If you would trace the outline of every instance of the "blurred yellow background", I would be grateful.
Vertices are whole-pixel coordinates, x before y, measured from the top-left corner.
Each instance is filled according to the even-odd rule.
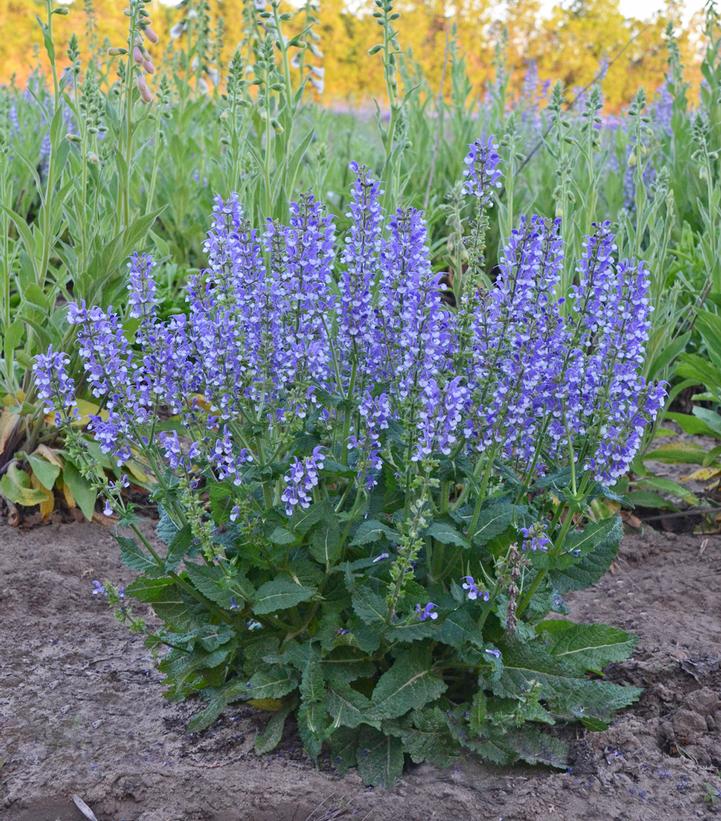
[[[519,94],[533,83],[542,88],[544,81],[562,80],[571,91],[590,82],[602,66],[622,52],[611,65],[602,84],[607,110],[614,111],[627,104],[641,86],[651,98],[663,82],[667,58],[666,26],[672,22],[687,77],[694,86],[698,83],[697,39],[703,25],[702,11],[673,0],[659,5],[652,0],[620,6],[618,0],[579,0],[552,5],[546,0],[457,0],[454,4],[437,0],[409,0],[396,4],[401,48],[410,54],[436,89],[448,64],[448,46],[453,26],[475,90],[482,90],[494,74],[494,56],[502,52],[512,94]],[[373,17],[371,1],[321,0],[319,9],[322,61],[325,72],[322,102],[330,104],[384,95],[382,61],[367,54],[382,35]],[[45,0],[0,0],[0,21],[4,35],[0,40],[0,82],[14,81],[22,85],[35,66],[47,67],[35,14],[44,14]],[[71,33],[76,33],[84,50],[93,38],[99,47],[125,46],[125,0],[71,0],[68,16],[55,16],[56,47],[63,63]],[[218,21],[222,19],[222,55],[225,66],[242,36],[243,0],[208,0],[211,39],[217,38]],[[172,48],[171,27],[189,11],[154,0],[150,5],[154,26],[162,40],[153,50],[156,62],[161,62],[164,49]],[[643,20],[623,13],[631,6],[644,13],[656,9],[651,18]]]

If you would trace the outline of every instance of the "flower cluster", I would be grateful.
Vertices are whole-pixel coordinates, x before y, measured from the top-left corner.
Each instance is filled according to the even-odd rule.
[[[291,204],[288,225],[270,220],[261,232],[250,225],[237,196],[217,198],[205,247],[209,267],[189,279],[186,313],[159,320],[153,259],[135,254],[130,263],[128,314],[141,321],[133,345],[128,342],[120,316],[112,310],[71,303],[68,317],[78,328],[79,349],[91,394],[104,402],[104,413],[93,417],[91,427],[103,450],[122,462],[147,445],[147,423],[161,413],[178,415],[186,431],[155,434],[159,456],[174,470],[204,471],[237,487],[263,452],[256,452],[257,432],[265,430],[271,454],[284,466],[274,499],[290,515],[297,506],[308,507],[327,454],[350,466],[359,488],[371,491],[380,474],[388,441],[403,454],[392,458],[397,472],[442,456],[502,461],[526,480],[567,465],[608,485],[624,474],[640,444],[646,424],[657,415],[666,394],[662,386],[646,384],[641,374],[650,324],[649,273],[643,264],[618,259],[610,224],[600,223],[586,241],[575,285],[565,301],[557,296],[564,256],[560,219],[522,218],[502,251],[497,279],[462,322],[445,299],[441,277],[431,267],[427,229],[420,211],[400,209],[386,219],[379,202],[380,188],[367,169],[356,165],[349,209],[352,224],[343,248],[337,253],[334,221],[310,194]],[[50,351],[36,365],[43,398],[62,409],[72,406],[74,386],[64,373],[64,356]],[[499,181],[499,159],[492,139],[470,146],[466,184],[476,197]],[[295,440],[308,424],[314,429],[306,451]],[[525,549],[543,550],[543,535],[535,535]]]
[[[467,576],[463,577],[462,588],[466,593],[468,600],[473,601],[479,600],[487,603],[490,599],[490,593],[470,575]]]
[[[540,523],[536,523],[531,528],[520,528],[520,534],[523,538],[521,549],[524,552],[530,551],[532,552],[541,551],[545,552],[552,546],[552,542],[545,531],[544,525]]]
[[[467,193],[476,198],[483,206],[492,206],[494,190],[501,187],[501,171],[499,167],[501,158],[492,135],[485,139],[478,139],[469,146],[469,151],[465,159],[465,179],[464,188]]]
[[[75,418],[78,414],[75,393],[75,384],[71,376],[67,372],[67,366],[71,359],[64,353],[54,351],[51,345],[45,354],[38,355],[33,367],[38,397],[45,403],[45,409],[47,413],[55,413],[55,423],[58,427],[68,418]]]
[[[295,459],[284,478],[284,489],[281,495],[287,515],[292,515],[295,507],[308,508],[312,500],[312,491],[319,483],[319,473],[323,468],[325,458],[321,447],[317,446],[311,455],[301,460]]]

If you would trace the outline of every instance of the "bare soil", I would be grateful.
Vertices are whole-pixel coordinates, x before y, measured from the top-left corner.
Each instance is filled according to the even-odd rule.
[[[165,702],[160,677],[140,636],[130,634],[92,593],[91,579],[128,580],[110,533],[102,526],[65,524],[21,531],[0,524],[0,819],[11,821],[83,821],[71,797],[78,794],[101,821],[286,821],[329,821],[333,819],[471,819],[674,821],[721,816],[721,538],[647,531],[625,538],[618,563],[600,584],[571,598],[573,618],[610,623],[634,630],[641,639],[632,660],[607,671],[613,680],[644,686],[644,697],[602,734],[578,731],[568,772],[524,767],[501,769],[466,759],[446,771],[424,765],[411,769],[391,791],[365,789],[355,774],[339,777],[328,767],[315,768],[305,757],[290,727],[278,751],[260,759],[251,750],[262,717],[245,706],[228,711],[211,730],[192,736],[183,729],[198,705]]]

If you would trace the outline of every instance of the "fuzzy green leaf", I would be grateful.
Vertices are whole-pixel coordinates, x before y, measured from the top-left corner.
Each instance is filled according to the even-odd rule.
[[[259,755],[267,753],[275,749],[281,740],[287,717],[292,708],[292,703],[285,705],[278,711],[272,714],[264,729],[256,735],[255,744],[255,752]]]
[[[503,671],[498,681],[493,684],[494,692],[500,696],[522,699],[535,682],[540,686],[540,698],[554,715],[571,720],[587,717],[608,721],[614,712],[627,706],[637,699],[641,692],[639,688],[623,686],[599,680],[593,680],[577,676],[572,667],[551,655],[542,643],[525,644],[515,640],[498,644],[503,654]]]
[[[619,516],[615,516],[588,525],[584,530],[571,533],[567,539],[564,547],[568,555],[576,551],[581,555],[565,568],[551,571],[550,576],[551,584],[557,592],[564,593],[574,590],[579,590],[595,584],[606,572],[617,555],[622,535],[622,524]]]
[[[379,721],[371,716],[371,702],[366,696],[347,685],[340,684],[331,686],[328,691],[326,707],[333,720],[334,727],[341,727],[356,728],[364,722],[379,727]]]
[[[357,765],[359,774],[366,785],[383,787],[390,788],[402,774],[404,763],[403,745],[400,739],[385,735],[381,732],[371,727],[363,727],[360,732],[357,751]]]
[[[588,670],[600,671],[609,663],[622,661],[630,655],[636,643],[636,638],[622,630],[604,624],[577,624],[571,621],[554,619],[539,623],[536,630],[547,640],[550,653],[575,672],[581,674]]]
[[[120,554],[122,562],[128,567],[141,573],[146,573],[154,571],[160,571],[157,562],[149,555],[144,552],[133,538],[117,535],[116,538],[120,548]]]
[[[257,591],[254,598],[253,612],[260,615],[272,613],[293,607],[302,602],[307,601],[315,595],[315,589],[302,586],[297,584],[290,579],[278,578],[262,585]]]
[[[368,544],[379,541],[381,538],[385,538],[392,543],[398,542],[400,535],[390,527],[376,520],[365,520],[359,526],[351,542],[351,546],[358,546]]]
[[[364,623],[370,625],[381,625],[385,624],[387,618],[388,610],[385,600],[381,595],[376,593],[367,586],[357,588],[353,593],[352,598],[353,610]]]
[[[443,521],[436,521],[427,530],[425,535],[432,538],[441,544],[457,546],[466,549],[470,547],[470,543],[451,523]]]
[[[368,658],[366,654],[354,647],[348,646],[335,648],[321,663],[324,677],[330,684],[347,684],[359,678],[365,678],[371,676],[375,670],[375,665]]]
[[[481,511],[476,527],[470,536],[470,540],[474,545],[481,546],[502,533],[511,525],[516,508],[508,502],[500,502],[492,504]]]
[[[297,679],[289,673],[287,669],[279,666],[274,666],[268,669],[256,671],[248,683],[248,697],[254,700],[281,698],[297,687]]]
[[[313,528],[310,535],[309,548],[310,555],[318,562],[325,565],[330,565],[337,561],[341,555],[340,532],[336,518],[330,518]]]
[[[448,729],[445,715],[439,707],[415,711],[412,715],[412,722],[399,725],[395,725],[391,722],[384,722],[383,727],[384,731],[401,739],[404,751],[409,754],[413,762],[417,764],[428,761],[437,766],[448,766],[457,754],[453,741]]]
[[[430,654],[412,649],[399,654],[392,666],[379,679],[372,694],[373,716],[382,719],[394,718],[403,715],[413,709],[419,708],[439,697],[447,688],[445,682],[432,671],[430,664]]]

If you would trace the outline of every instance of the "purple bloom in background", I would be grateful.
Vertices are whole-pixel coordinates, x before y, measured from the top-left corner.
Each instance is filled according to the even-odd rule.
[[[149,254],[135,254],[131,258],[129,265],[129,276],[128,293],[129,315],[134,318],[146,319],[154,316],[157,303],[156,292],[156,284],[152,274],[155,263]]]
[[[92,595],[96,596],[100,596],[107,597],[107,592],[105,586],[98,580],[92,580]]]
[[[541,523],[536,523],[530,528],[521,528],[519,532],[523,538],[521,546],[522,551],[526,551],[535,552],[539,551],[546,552],[552,544]]]
[[[462,589],[466,591],[467,598],[472,601],[478,600],[488,602],[490,598],[490,593],[477,583],[473,576],[468,575],[463,577]]]
[[[78,413],[74,380],[67,374],[67,366],[71,359],[64,353],[54,351],[51,345],[45,354],[39,354],[36,358],[33,368],[37,390],[38,398],[44,401],[46,414],[55,411],[55,425],[60,426],[65,418],[76,418]]]
[[[468,153],[464,160],[466,168],[465,175],[464,190],[479,201],[480,205],[485,207],[492,206],[494,190],[501,187],[502,172],[499,167],[501,159],[493,136],[476,140],[470,144]]]
[[[253,461],[253,457],[247,448],[243,447],[237,448],[230,431],[226,425],[222,432],[222,436],[216,440],[210,452],[209,462],[216,469],[219,480],[231,479],[234,485],[238,486],[242,483],[241,474],[244,465]]]
[[[376,485],[378,473],[382,466],[382,460],[380,456],[380,447],[382,432],[388,429],[391,416],[391,407],[388,395],[384,393],[374,397],[370,392],[366,392],[358,408],[358,413],[362,424],[360,430],[349,437],[348,446],[349,450],[356,451],[358,455],[357,461],[358,479],[363,482],[368,490]]]
[[[416,604],[415,611],[417,616],[420,621],[433,620],[437,620],[439,613],[436,611],[437,605],[432,602],[429,602],[424,606],[422,608],[420,604]]]
[[[302,460],[296,458],[284,478],[285,488],[282,493],[281,498],[285,505],[286,515],[291,516],[297,506],[305,509],[309,507],[312,501],[312,490],[317,486],[319,481],[318,472],[323,469],[325,459],[322,448],[319,446],[314,448],[313,453]]]

